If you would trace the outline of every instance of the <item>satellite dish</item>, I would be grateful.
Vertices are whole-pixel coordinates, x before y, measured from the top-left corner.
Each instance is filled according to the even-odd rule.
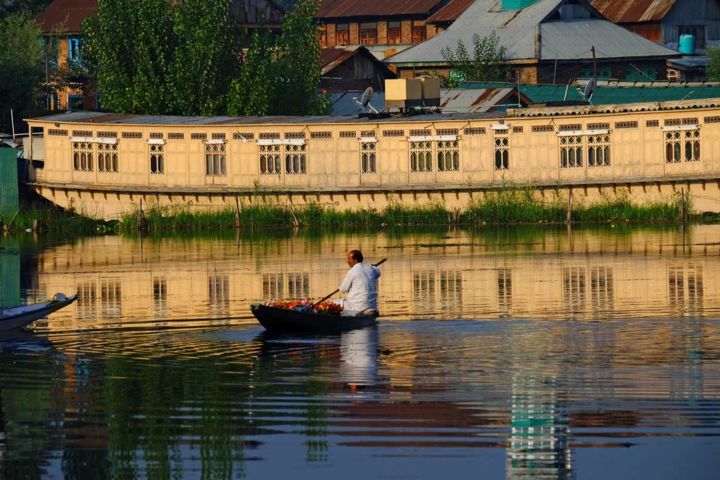
[[[366,88],[361,97],[360,104],[361,104],[363,108],[367,107],[374,93],[374,89],[370,86]]]
[[[583,91],[583,95],[586,101],[589,101],[593,94],[597,84],[595,78],[591,78],[587,83]]]
[[[378,113],[378,111],[369,103],[374,93],[373,87],[369,86],[364,91],[359,101],[358,101],[356,97],[353,99],[357,105],[363,109],[367,108],[369,106],[370,110],[374,113]]]

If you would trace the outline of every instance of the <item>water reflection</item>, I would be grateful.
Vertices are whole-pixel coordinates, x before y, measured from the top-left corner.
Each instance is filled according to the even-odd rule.
[[[506,232],[339,236],[312,238],[142,241],[110,237],[84,240],[29,253],[20,295],[27,301],[41,291],[79,291],[79,302],[41,322],[29,338],[0,338],[0,478],[284,478],[437,478],[450,472],[459,478],[570,478],[667,478],[667,471],[681,471],[688,479],[716,478],[720,414],[720,342],[717,227],[686,231],[685,252],[672,253],[679,238],[674,231],[629,231],[615,236],[583,231],[510,234]],[[344,252],[357,245],[371,258],[389,257],[381,279],[381,309],[386,315],[378,327],[321,337],[268,336],[245,313],[251,299],[326,295],[346,271]]]
[[[448,235],[355,235],[324,237],[297,237],[268,240],[248,238],[232,241],[167,239],[139,241],[127,238],[101,237],[46,249],[39,254],[33,282],[45,291],[78,291],[80,300],[45,324],[49,330],[60,331],[81,328],[117,328],[121,325],[148,325],[148,321],[193,325],[252,324],[247,305],[258,300],[323,296],[335,289],[346,271],[342,251],[352,247],[362,247],[369,259],[388,257],[380,284],[379,307],[387,319],[433,318],[498,318],[506,316],[590,319],[665,316],[712,316],[720,313],[720,245],[713,240],[720,232],[719,226],[697,226],[684,234],[685,248],[678,248],[676,231],[631,230],[614,236],[601,231],[521,231],[513,237],[495,232],[452,232]]]

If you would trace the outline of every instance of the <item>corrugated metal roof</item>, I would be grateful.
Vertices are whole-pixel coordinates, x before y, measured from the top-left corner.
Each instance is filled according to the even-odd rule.
[[[441,89],[441,95],[440,106],[445,113],[483,113],[493,111],[499,108],[505,108],[505,105],[513,95],[515,91],[513,87],[508,86],[483,88],[482,89],[472,88]],[[345,91],[331,94],[331,114],[335,116],[356,116],[360,109],[354,99],[359,100],[363,92],[359,91]],[[385,107],[385,92],[375,92],[370,102],[375,109],[382,111]]]
[[[356,117],[357,107],[351,116],[335,116],[331,115],[317,116],[255,116],[239,117],[217,116],[211,117],[189,116],[166,116],[123,114],[111,114],[100,112],[82,111],[57,114],[29,119],[25,121],[76,123],[89,123],[123,125],[154,125],[203,126],[213,125],[222,126],[290,125],[324,124],[367,124],[368,122],[385,124],[450,120],[468,120],[482,118],[500,118],[506,116],[501,112],[481,113],[477,112],[463,113],[433,114],[424,114],[408,116],[394,116],[369,120],[363,117]],[[376,104],[382,96],[373,96],[371,103],[379,110]],[[355,92],[355,96],[360,96],[363,92]]]
[[[612,59],[679,56],[678,52],[652,42],[638,35],[609,21],[594,19],[568,21],[553,21],[540,24],[541,42],[541,60],[569,60],[581,58],[592,58],[591,48],[595,46],[595,56],[599,59]]]
[[[595,40],[596,56],[604,58],[670,57],[678,53],[658,45],[606,20],[598,18],[570,20],[547,20],[566,0],[539,0],[527,7],[516,11],[500,10],[497,0],[476,0],[447,30],[429,40],[389,58],[387,62],[393,64],[448,64],[441,51],[445,48],[455,49],[461,40],[470,51],[473,44],[473,35],[487,36],[495,31],[501,45],[505,47],[508,60],[535,59],[538,28],[541,34],[541,59],[567,59],[588,60],[592,58],[591,49]]]
[[[399,15],[429,15],[444,4],[446,0],[334,0],[323,0],[316,17],[321,18],[358,17],[375,17]]]
[[[662,20],[672,8],[678,0],[594,0],[592,3],[595,8],[609,19],[617,23],[626,23],[657,22]]]
[[[95,14],[97,10],[98,0],[53,0],[35,19],[44,34],[58,33],[59,32],[72,34],[79,33],[81,24],[84,19]]]
[[[427,19],[426,23],[432,23],[451,22],[456,20],[475,0],[451,0],[450,2],[435,13],[431,17]]]
[[[706,85],[685,84],[678,86],[663,81],[661,86],[654,83],[646,83],[641,86],[597,86],[591,99],[592,105],[607,105],[652,102],[663,102],[685,100],[716,98],[720,97],[720,84]],[[566,85],[520,85],[520,92],[532,103],[560,102],[565,98]],[[481,90],[491,88],[510,87],[511,84],[488,82],[469,82],[462,85],[468,89],[476,88]],[[567,101],[581,101],[585,98],[581,95],[582,86],[570,86],[567,90]]]

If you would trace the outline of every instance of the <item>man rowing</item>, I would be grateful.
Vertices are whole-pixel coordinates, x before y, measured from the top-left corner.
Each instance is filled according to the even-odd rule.
[[[351,268],[347,273],[343,281],[338,288],[339,292],[347,293],[343,306],[343,315],[363,314],[362,315],[378,314],[377,307],[377,280],[381,274],[379,269],[375,266],[371,265],[367,265],[363,263],[364,257],[360,250],[350,250],[347,255],[347,263]]]

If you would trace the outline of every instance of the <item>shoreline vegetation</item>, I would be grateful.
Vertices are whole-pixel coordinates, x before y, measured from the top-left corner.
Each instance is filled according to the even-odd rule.
[[[580,224],[610,224],[663,225],[690,222],[719,222],[720,215],[694,215],[689,199],[678,196],[670,201],[641,205],[634,204],[627,196],[618,196],[588,205],[576,204],[569,211],[567,198],[545,201],[537,199],[530,191],[512,191],[494,192],[464,209],[451,210],[440,204],[417,206],[391,205],[383,209],[360,209],[343,211],[312,204],[300,207],[266,204],[258,204],[216,211],[191,211],[185,207],[153,207],[125,215],[118,221],[96,220],[48,206],[32,206],[24,208],[13,217],[0,216],[1,230],[7,234],[27,231],[56,234],[69,233],[74,235],[133,234],[139,231],[153,234],[174,233],[205,233],[252,229],[283,230],[302,228],[313,230],[373,230],[389,228],[445,227],[452,226],[469,228],[483,225]]]

